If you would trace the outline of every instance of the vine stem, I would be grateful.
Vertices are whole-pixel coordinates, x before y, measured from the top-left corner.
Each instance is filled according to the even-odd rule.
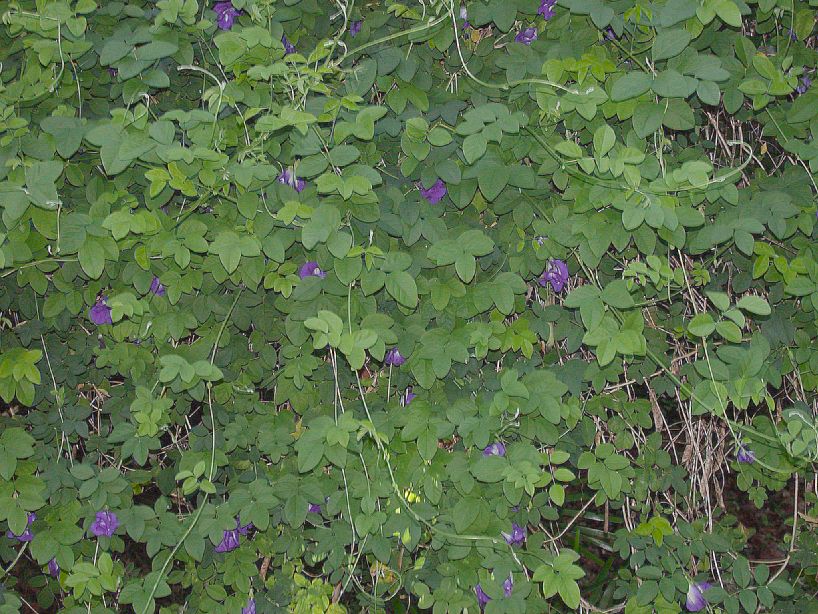
[[[398,38],[416,33],[432,28],[447,19],[448,14],[429,20],[427,23],[380,38],[345,52],[343,56],[334,64],[338,66],[342,63],[349,57],[357,54],[369,48]]]
[[[205,492],[201,502],[190,524],[170,553],[158,574],[142,610],[141,614],[148,614],[150,607],[159,584],[162,580],[168,567],[181,547],[197,524],[211,493]],[[212,483],[215,469],[215,452],[216,430],[211,394],[212,384],[208,381],[208,403],[211,422],[211,454],[208,481]],[[215,339],[210,361],[211,367],[214,363],[220,339],[231,317],[237,303],[243,292],[243,286],[238,292],[225,317]]]
[[[469,68],[463,56],[460,44],[459,34],[454,9],[454,2],[450,2],[447,8],[447,13],[451,18],[452,24],[454,31],[454,38],[461,65],[468,77],[478,84],[484,87],[506,91],[518,85],[531,84],[543,85],[555,88],[572,94],[581,95],[586,95],[593,90],[593,86],[584,92],[580,92],[576,89],[549,80],[534,78],[517,80],[502,84],[485,82],[474,75]]]
[[[489,542],[493,546],[500,546],[500,539],[491,536],[466,534],[456,534],[441,529],[435,526],[429,521],[419,515],[410,505],[402,493],[394,475],[388,452],[380,439],[366,401],[358,370],[351,368],[354,373],[360,398],[371,428],[369,433],[386,464],[394,492],[402,505],[417,522],[425,526],[432,532],[442,537],[454,540]],[[348,287],[348,303],[351,302],[351,283]],[[512,546],[508,545],[512,555],[519,563]],[[352,331],[350,311],[349,330]],[[526,571],[524,565],[520,564],[524,572]]]
[[[18,552],[14,559],[6,569],[2,569],[2,573],[0,573],[0,580],[11,572],[11,571],[27,549],[29,542],[25,542]]]

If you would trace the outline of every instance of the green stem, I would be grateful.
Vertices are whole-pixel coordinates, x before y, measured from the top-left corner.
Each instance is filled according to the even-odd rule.
[[[196,525],[211,494],[206,492],[205,493],[191,523],[173,549],[161,568],[149,593],[141,614],[148,614],[150,607],[159,584],[163,579],[166,571],[176,554]],[[215,451],[216,427],[212,405],[211,392],[212,385],[208,382],[208,401],[211,423],[211,455],[208,481],[212,482],[215,469]],[[210,362],[213,365],[221,336],[244,289],[240,288],[221,326],[215,339]]]
[[[395,33],[375,40],[360,46],[345,53],[336,63],[337,67],[347,59],[347,58],[362,52],[367,49],[385,42],[389,41],[429,29],[437,25],[446,19],[448,15],[445,15],[429,21],[428,23]]]
[[[30,542],[25,542],[18,552],[14,559],[6,569],[2,569],[0,575],[0,580],[4,577],[9,574],[21,557],[26,550]]]

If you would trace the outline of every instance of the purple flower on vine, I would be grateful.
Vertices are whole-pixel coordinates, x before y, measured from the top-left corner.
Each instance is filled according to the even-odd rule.
[[[60,572],[60,568],[55,558],[51,558],[48,563],[48,570],[51,576],[58,577]]]
[[[236,517],[236,527],[233,529],[223,531],[223,538],[219,544],[213,550],[218,553],[223,553],[231,551],[237,548],[240,544],[240,535],[247,535],[248,531],[253,528],[252,522],[245,525],[241,525],[240,518]]]
[[[120,523],[115,513],[110,511],[105,510],[96,513],[95,521],[91,525],[90,529],[93,534],[98,537],[104,536],[107,537],[112,537]]]
[[[317,262],[313,261],[307,261],[299,268],[299,276],[302,280],[308,277],[318,277],[322,279],[326,278],[326,272],[320,268]]]
[[[412,392],[412,388],[408,387],[405,392],[400,399],[400,404],[403,406],[408,406],[417,395]]]
[[[151,283],[150,288],[151,293],[157,296],[165,296],[166,290],[164,286],[160,282],[158,277],[154,276]]]
[[[6,533],[6,537],[10,539],[14,539],[20,542],[32,542],[34,535],[31,529],[31,525],[36,519],[36,514],[32,512],[27,515],[27,525],[23,532],[19,535],[15,534],[9,529]]]
[[[510,533],[502,532],[500,533],[508,544],[513,546],[522,544],[526,539],[526,533],[525,529],[516,523],[512,523],[512,529]]]
[[[704,592],[711,588],[711,584],[707,582],[690,584],[686,599],[686,609],[691,612],[698,612],[706,608],[708,604],[708,602],[704,595]]]
[[[231,1],[225,1],[214,4],[213,9],[217,16],[217,27],[222,30],[230,30],[234,24],[235,19],[242,13],[233,7]]]
[[[223,531],[223,538],[219,544],[214,548],[214,552],[221,553],[229,552],[239,547],[240,541],[239,533],[238,529],[232,529]]]
[[[442,179],[438,179],[430,188],[423,188],[421,183],[418,185],[421,195],[431,204],[437,204],[447,193],[446,185]]]
[[[504,457],[506,453],[506,448],[503,443],[498,441],[491,444],[484,449],[482,453],[484,457],[493,456],[497,456]]]
[[[796,92],[800,95],[805,93],[811,87],[812,81],[810,77],[804,74],[801,78],[797,87],[796,88]]]
[[[504,591],[504,596],[507,597],[511,596],[513,589],[513,578],[511,572],[507,579],[503,582],[502,586]]]
[[[113,324],[111,313],[111,309],[106,302],[108,297],[102,297],[97,300],[94,306],[92,306],[89,313],[91,321],[96,325]]]
[[[533,42],[537,40],[537,29],[534,27],[529,27],[521,31],[516,35],[515,40],[516,42],[521,43],[525,45],[529,45]]]
[[[555,15],[554,8],[556,4],[556,0],[541,0],[537,13],[542,16],[546,20],[548,20]]]
[[[400,353],[397,347],[391,349],[386,353],[385,360],[385,364],[388,366],[400,366],[404,364],[406,359]]]
[[[471,27],[468,21],[468,12],[466,6],[461,6],[459,13],[460,18],[464,21],[462,28],[465,30]]]
[[[557,259],[551,259],[548,262],[545,270],[538,280],[539,284],[544,287],[548,284],[550,284],[554,292],[558,293],[562,291],[569,278],[569,274],[567,266],[564,261]]]
[[[280,184],[289,186],[299,193],[305,189],[305,180],[298,178],[293,170],[288,169],[284,169],[278,177],[277,179]]]
[[[798,40],[796,32],[791,28],[789,29],[788,30],[788,34],[790,38],[794,43]]]
[[[362,25],[362,20],[353,21],[350,25],[349,30],[350,37],[354,38],[361,31]]]
[[[285,33],[282,37],[281,41],[284,47],[285,51],[285,55],[296,53],[296,49],[294,45],[290,42]]]
[[[616,34],[610,26],[604,31],[604,38],[610,41],[616,40],[618,38]]]
[[[740,443],[736,455],[736,459],[739,463],[750,464],[755,463],[756,459],[755,453],[744,443]]]
[[[322,509],[321,506],[322,505],[310,503],[308,507],[308,513],[321,514]]]
[[[479,582],[475,587],[475,592],[479,608],[482,611],[491,599],[483,590]]]
[[[249,598],[246,606],[242,609],[241,614],[256,614],[256,606],[254,598]]]

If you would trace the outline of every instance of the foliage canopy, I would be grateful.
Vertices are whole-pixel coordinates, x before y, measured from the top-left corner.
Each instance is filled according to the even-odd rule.
[[[818,420],[818,248],[814,247],[818,166],[818,90],[810,87],[816,66],[817,0],[471,0],[461,6],[451,1],[237,0],[207,4],[193,0],[0,0],[0,399],[0,505],[3,614],[30,605],[70,612],[251,612],[419,611],[488,613],[559,612],[814,612],[818,563]],[[752,535],[767,514],[779,556],[759,556]]]

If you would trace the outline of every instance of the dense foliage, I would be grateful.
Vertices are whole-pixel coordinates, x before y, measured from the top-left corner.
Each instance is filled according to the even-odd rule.
[[[818,88],[813,88],[818,0],[408,0],[238,0],[210,3],[194,0],[0,0],[0,529],[0,610],[87,612],[508,612],[817,612],[818,574],[818,348],[818,248],[815,244],[818,164]]]

